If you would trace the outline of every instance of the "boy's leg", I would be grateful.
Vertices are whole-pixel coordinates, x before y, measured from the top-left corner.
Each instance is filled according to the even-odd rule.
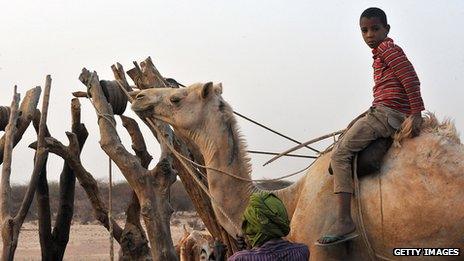
[[[331,163],[334,179],[334,191],[337,201],[336,221],[328,231],[325,236],[318,240],[321,243],[328,243],[340,240],[340,237],[349,233],[355,230],[355,225],[351,216],[351,196],[353,192],[352,167],[352,162],[355,154],[368,146],[373,141],[381,137],[387,137],[393,135],[394,129],[388,124],[386,115],[374,109],[356,122],[353,125],[346,133],[337,145],[334,150]]]

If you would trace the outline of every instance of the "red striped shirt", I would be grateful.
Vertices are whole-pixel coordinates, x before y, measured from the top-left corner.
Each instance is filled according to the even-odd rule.
[[[424,110],[424,106],[420,91],[420,83],[414,68],[400,47],[395,44],[391,38],[386,38],[377,48],[372,49],[373,55],[374,82],[373,93],[374,99],[373,106],[382,105],[409,115],[419,113]]]

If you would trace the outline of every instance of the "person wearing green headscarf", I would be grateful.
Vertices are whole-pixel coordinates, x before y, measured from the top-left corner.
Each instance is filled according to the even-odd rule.
[[[281,200],[273,194],[268,192],[259,192],[251,195],[249,202],[244,212],[243,217],[242,229],[247,242],[252,246],[252,249],[237,252],[233,256],[229,257],[228,261],[271,261],[275,260],[284,261],[299,261],[308,260],[309,256],[309,251],[307,246],[303,244],[292,243],[282,238],[290,233],[290,221],[285,207]]]

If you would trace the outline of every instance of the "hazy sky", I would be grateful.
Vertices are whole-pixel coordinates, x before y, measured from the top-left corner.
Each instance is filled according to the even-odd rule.
[[[119,62],[129,70],[133,60],[140,61],[150,55],[161,73],[185,84],[210,81],[223,83],[223,96],[237,111],[276,129],[302,142],[342,128],[355,116],[369,107],[372,100],[372,52],[362,39],[358,23],[360,13],[368,7],[377,6],[385,9],[391,27],[390,36],[403,48],[415,67],[420,79],[423,98],[427,109],[437,114],[439,118],[449,117],[454,120],[459,131],[464,130],[463,102],[464,38],[461,27],[464,15],[464,1],[270,1],[95,1],[47,1],[1,1],[0,16],[0,105],[10,105],[13,85],[17,84],[22,95],[29,89],[37,85],[43,86],[46,74],[51,74],[53,79],[48,125],[54,137],[67,144],[64,132],[70,130],[70,106],[71,92],[86,88],[77,80],[82,67],[97,71],[101,79],[112,79],[111,64]],[[98,145],[99,135],[95,114],[88,101],[82,99],[83,119],[90,133],[82,155],[83,165],[97,178],[107,179],[107,157]],[[294,144],[240,119],[241,130],[249,143],[249,149],[281,152]],[[12,182],[24,183],[29,180],[32,168],[33,151],[26,146],[36,139],[31,127],[14,151]],[[281,176],[309,164],[307,160],[286,158],[266,167],[259,166],[270,157],[253,156],[254,178]],[[49,179],[57,180],[62,166],[62,160],[52,155],[49,164]],[[158,145],[147,129],[143,128],[150,151],[156,159],[159,155]],[[130,150],[128,135],[120,128],[124,142]],[[307,149],[299,153],[311,154]],[[118,180],[124,177],[117,173]]]

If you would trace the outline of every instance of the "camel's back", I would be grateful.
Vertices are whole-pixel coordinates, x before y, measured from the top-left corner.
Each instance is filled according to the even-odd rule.
[[[431,132],[413,139],[404,141],[401,148],[391,148],[387,154],[380,172],[361,179],[360,185],[363,219],[368,238],[377,254],[391,258],[393,248],[402,247],[459,247],[464,250],[464,210],[461,205],[464,200],[464,146],[455,140]],[[344,245],[324,248],[315,246],[314,242],[328,229],[334,220],[335,208],[335,198],[333,194],[333,177],[328,174],[327,168],[330,161],[330,154],[321,157],[306,175],[305,185],[301,191],[300,197],[292,219],[291,239],[300,242],[305,242],[311,249],[312,260],[325,260],[332,259],[357,260],[367,258],[366,248],[360,236],[354,240],[348,248]],[[353,218],[357,213],[356,198],[353,198]]]

